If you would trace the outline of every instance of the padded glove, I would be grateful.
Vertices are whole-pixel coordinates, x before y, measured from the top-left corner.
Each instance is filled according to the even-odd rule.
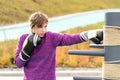
[[[21,59],[21,60],[26,61],[29,59],[32,52],[37,45],[41,43],[41,38],[36,34],[32,34],[28,36],[25,40],[23,44],[23,46],[20,54],[19,55]]]
[[[91,41],[96,44],[102,44],[103,38],[103,30],[102,29],[98,29],[96,30],[92,30],[86,31],[81,33],[80,36],[83,41]]]

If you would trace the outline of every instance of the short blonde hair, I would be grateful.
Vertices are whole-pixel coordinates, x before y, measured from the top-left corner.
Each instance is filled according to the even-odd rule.
[[[41,27],[42,27],[43,23],[47,23],[48,21],[48,16],[45,14],[41,12],[37,12],[33,13],[29,18],[30,26],[30,28],[36,27],[34,26]]]

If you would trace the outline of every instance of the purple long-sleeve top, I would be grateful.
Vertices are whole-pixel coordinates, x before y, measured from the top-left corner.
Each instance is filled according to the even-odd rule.
[[[20,38],[18,42],[17,50],[16,51],[15,62],[16,66],[20,68],[23,67],[24,67],[24,80],[56,80],[55,68],[56,66],[56,47],[59,46],[71,45],[74,44],[80,43],[83,41],[80,38],[80,34],[63,34],[51,32],[46,32],[45,36],[41,38],[41,44],[37,46],[31,54],[31,56],[29,60],[27,61],[22,61],[19,56],[20,53],[22,48],[23,43],[25,39],[28,35],[29,34],[23,34]]]

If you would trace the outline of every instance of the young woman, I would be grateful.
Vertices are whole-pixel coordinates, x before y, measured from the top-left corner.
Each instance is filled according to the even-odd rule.
[[[55,60],[56,62],[55,56],[56,58],[56,47],[59,46],[63,46],[75,44],[80,43],[86,41],[92,41],[97,44],[98,44],[102,41],[103,37],[103,31],[101,30],[94,30],[86,31],[81,33],[75,34],[64,34],[56,33],[48,31],[47,32],[48,19],[47,15],[43,13],[39,12],[35,12],[30,16],[29,20],[31,32],[30,34],[23,34],[19,39],[18,45],[17,46],[15,59],[15,63],[19,68],[24,67],[24,80],[56,80],[56,76],[55,72],[56,67]]]

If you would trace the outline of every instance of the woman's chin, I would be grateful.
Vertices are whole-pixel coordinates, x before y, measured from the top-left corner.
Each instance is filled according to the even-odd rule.
[[[40,37],[44,37],[44,35],[40,35]]]

